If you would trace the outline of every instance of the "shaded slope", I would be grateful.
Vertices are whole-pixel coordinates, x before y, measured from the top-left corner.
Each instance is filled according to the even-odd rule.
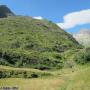
[[[5,5],[0,5],[0,18],[4,18],[10,16],[14,16],[14,13]]]

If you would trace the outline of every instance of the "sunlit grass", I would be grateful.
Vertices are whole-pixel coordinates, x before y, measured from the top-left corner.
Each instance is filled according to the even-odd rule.
[[[60,88],[58,87],[62,84],[63,84],[64,81],[63,80],[58,78],[54,78],[40,79],[41,78],[37,79],[22,79],[14,78],[16,79],[13,78],[9,79],[1,79],[0,82],[0,86],[3,87],[5,86],[14,87],[12,86],[20,88],[18,89],[20,90],[56,90]]]

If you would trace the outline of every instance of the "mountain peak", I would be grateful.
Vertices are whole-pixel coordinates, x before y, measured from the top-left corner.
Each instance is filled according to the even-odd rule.
[[[90,30],[86,29],[82,29],[78,32],[80,33],[85,34],[90,34]]]
[[[5,5],[0,5],[0,18],[4,18],[10,16],[14,16],[14,13]]]

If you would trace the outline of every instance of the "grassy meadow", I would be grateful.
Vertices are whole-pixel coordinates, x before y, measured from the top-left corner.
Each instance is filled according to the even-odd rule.
[[[59,71],[60,70],[56,71],[47,71],[53,74],[52,75],[52,76],[43,77],[35,78],[8,78],[0,79],[0,87],[18,87],[18,90],[90,90],[90,68],[89,66],[90,64],[86,64],[88,65],[78,66],[76,66],[74,71],[71,71],[73,70],[69,68],[67,69],[63,69]],[[10,68],[8,67],[8,69],[12,69]],[[6,68],[5,66],[4,69]],[[25,69],[28,70],[30,69]],[[42,72],[44,72],[43,70]]]

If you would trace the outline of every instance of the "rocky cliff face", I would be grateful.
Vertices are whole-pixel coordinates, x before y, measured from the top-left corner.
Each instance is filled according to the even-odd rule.
[[[90,30],[84,29],[81,30],[77,33],[72,36],[81,44],[85,46],[90,46]]]

